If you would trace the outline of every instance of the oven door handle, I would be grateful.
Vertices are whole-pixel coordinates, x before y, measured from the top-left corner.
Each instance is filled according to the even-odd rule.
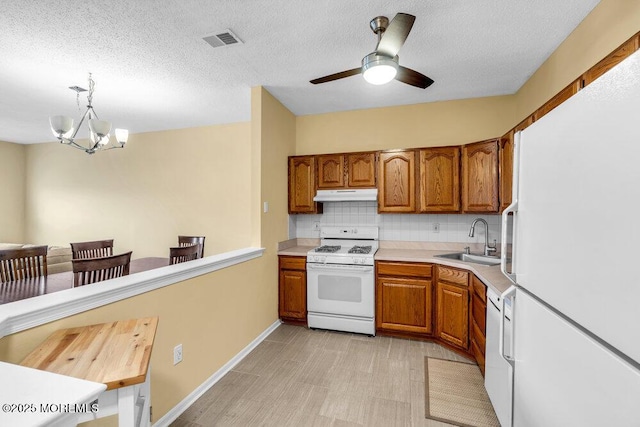
[[[327,264],[317,264],[307,263],[307,270],[326,271],[333,270],[331,271],[352,272],[373,272],[373,266],[359,266],[349,265]]]

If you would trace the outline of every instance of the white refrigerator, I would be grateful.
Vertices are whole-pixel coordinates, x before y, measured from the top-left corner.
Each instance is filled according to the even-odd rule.
[[[512,348],[500,349],[513,368],[512,423],[513,427],[536,426],[617,426],[640,426],[640,52],[637,52],[516,136],[513,203],[503,214],[503,242],[503,272],[516,284],[501,296],[512,299]],[[512,263],[507,265],[506,254],[509,241],[513,244]]]

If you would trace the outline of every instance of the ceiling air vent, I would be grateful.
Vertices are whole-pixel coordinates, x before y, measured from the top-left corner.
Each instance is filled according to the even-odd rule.
[[[228,29],[210,36],[203,37],[203,40],[215,48],[225,46],[243,43],[239,38]]]

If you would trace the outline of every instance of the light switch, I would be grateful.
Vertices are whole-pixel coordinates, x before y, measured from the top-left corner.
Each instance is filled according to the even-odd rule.
[[[263,202],[263,212],[266,213],[267,213],[269,209],[269,205],[267,201]]]

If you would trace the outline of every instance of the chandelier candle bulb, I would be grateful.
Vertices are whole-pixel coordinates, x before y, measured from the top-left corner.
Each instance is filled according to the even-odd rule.
[[[117,142],[123,147],[126,143],[128,140],[128,134],[129,134],[128,130],[124,129],[115,129],[115,134]]]

